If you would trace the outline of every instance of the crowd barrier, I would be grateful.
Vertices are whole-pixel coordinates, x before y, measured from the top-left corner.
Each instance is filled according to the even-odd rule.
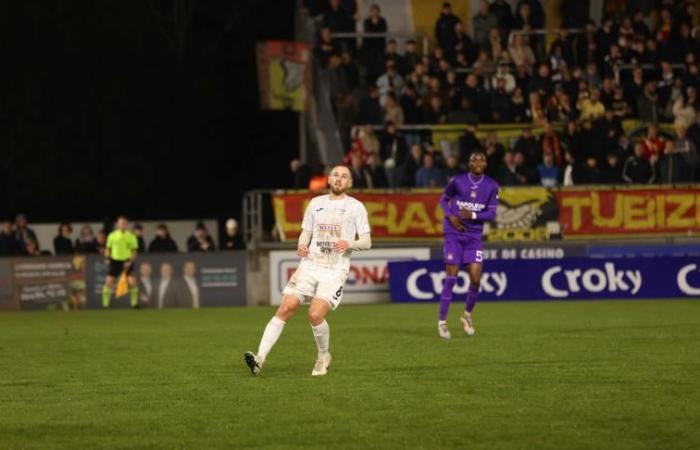
[[[570,239],[576,240],[595,238],[625,238],[645,236],[696,236],[700,234],[700,185],[681,186],[620,186],[612,187],[590,186],[554,189],[542,187],[502,187],[496,220],[485,227],[485,240],[495,242],[534,241]],[[375,190],[354,192],[353,196],[364,203],[368,212],[374,240],[408,242],[419,240],[437,240],[442,238],[444,213],[439,205],[441,190],[415,189],[390,191]],[[303,191],[282,191],[273,193],[272,200],[277,229],[282,240],[295,240],[299,235],[304,211],[309,200],[318,193]]]

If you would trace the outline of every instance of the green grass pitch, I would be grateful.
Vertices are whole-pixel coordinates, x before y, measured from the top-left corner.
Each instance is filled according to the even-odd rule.
[[[27,448],[287,448],[634,449],[700,449],[700,301],[617,301],[613,302],[575,302],[481,303],[475,312],[476,338],[463,336],[457,319],[462,305],[454,303],[450,317],[452,341],[441,341],[436,334],[437,305],[343,306],[329,316],[334,363],[327,377],[310,377],[315,355],[313,337],[303,312],[291,321],[271,354],[260,378],[252,377],[241,361],[244,351],[255,348],[272,308],[148,311],[82,311],[75,313],[0,313],[0,449]]]

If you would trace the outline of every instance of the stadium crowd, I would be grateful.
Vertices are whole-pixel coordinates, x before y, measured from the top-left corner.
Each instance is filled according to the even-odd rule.
[[[609,11],[599,25],[588,18],[589,2],[576,0],[562,1],[563,27],[548,45],[546,35],[535,32],[544,28],[546,19],[540,0],[520,0],[513,7],[505,0],[482,1],[471,21],[471,33],[465,32],[465,17],[454,16],[450,3],[444,2],[435,24],[435,45],[427,55],[420,52],[415,40],[334,37],[334,33],[356,31],[383,33],[391,32],[391,22],[382,16],[379,5],[372,5],[362,23],[355,1],[331,0],[327,3],[306,1],[309,15],[316,18],[319,30],[314,52],[322,74],[329,82],[331,100],[356,188],[443,186],[451,176],[465,170],[470,153],[479,148],[487,152],[488,174],[504,185],[573,185],[595,183],[676,183],[700,181],[700,102],[698,98],[700,45],[696,31],[696,2],[665,0],[657,2],[616,2],[619,11]],[[431,134],[405,125],[460,124],[466,128],[457,145],[435,147]],[[323,187],[323,167],[307,167],[294,160],[289,188]],[[518,138],[503,138],[499,132],[478,133],[481,124],[521,124]],[[635,137],[623,129],[623,121],[636,118],[644,135]]]
[[[78,236],[73,240],[73,229],[70,223],[61,223],[53,240],[53,251],[46,249],[41,249],[37,234],[29,225],[26,215],[18,214],[14,221],[8,220],[2,221],[0,225],[0,257],[19,256],[39,256],[85,254],[104,254],[105,246],[110,229],[106,226],[95,233],[91,225],[87,224],[82,225]],[[137,237],[139,254],[148,253],[173,253],[179,251],[178,245],[171,236],[167,224],[159,224],[154,235],[147,246],[144,236],[144,230],[141,224],[135,223],[130,229]],[[212,252],[217,251],[217,246],[203,223],[198,222],[186,243],[186,252]],[[239,230],[237,221],[231,217],[225,224],[225,232],[218,250],[224,251],[245,249],[245,244]]]

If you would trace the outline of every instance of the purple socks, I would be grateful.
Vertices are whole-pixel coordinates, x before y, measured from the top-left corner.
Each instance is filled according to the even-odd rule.
[[[470,284],[467,294],[466,299],[466,306],[465,308],[468,313],[472,312],[476,304],[478,291],[480,286],[474,284]]]
[[[440,300],[440,320],[442,321],[446,320],[447,315],[450,305],[452,298],[452,294],[453,288],[458,278],[454,276],[447,276],[444,281],[443,287]]]

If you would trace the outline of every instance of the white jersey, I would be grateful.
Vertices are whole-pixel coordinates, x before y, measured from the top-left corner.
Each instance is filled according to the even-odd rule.
[[[308,261],[326,268],[342,271],[347,274],[349,270],[351,249],[341,253],[333,249],[337,241],[344,240],[351,243],[360,235],[370,232],[367,211],[361,202],[347,195],[343,199],[331,200],[328,194],[313,198],[307,206],[302,223],[302,229],[312,233],[312,237],[309,247],[309,254],[302,259],[302,263]]]

